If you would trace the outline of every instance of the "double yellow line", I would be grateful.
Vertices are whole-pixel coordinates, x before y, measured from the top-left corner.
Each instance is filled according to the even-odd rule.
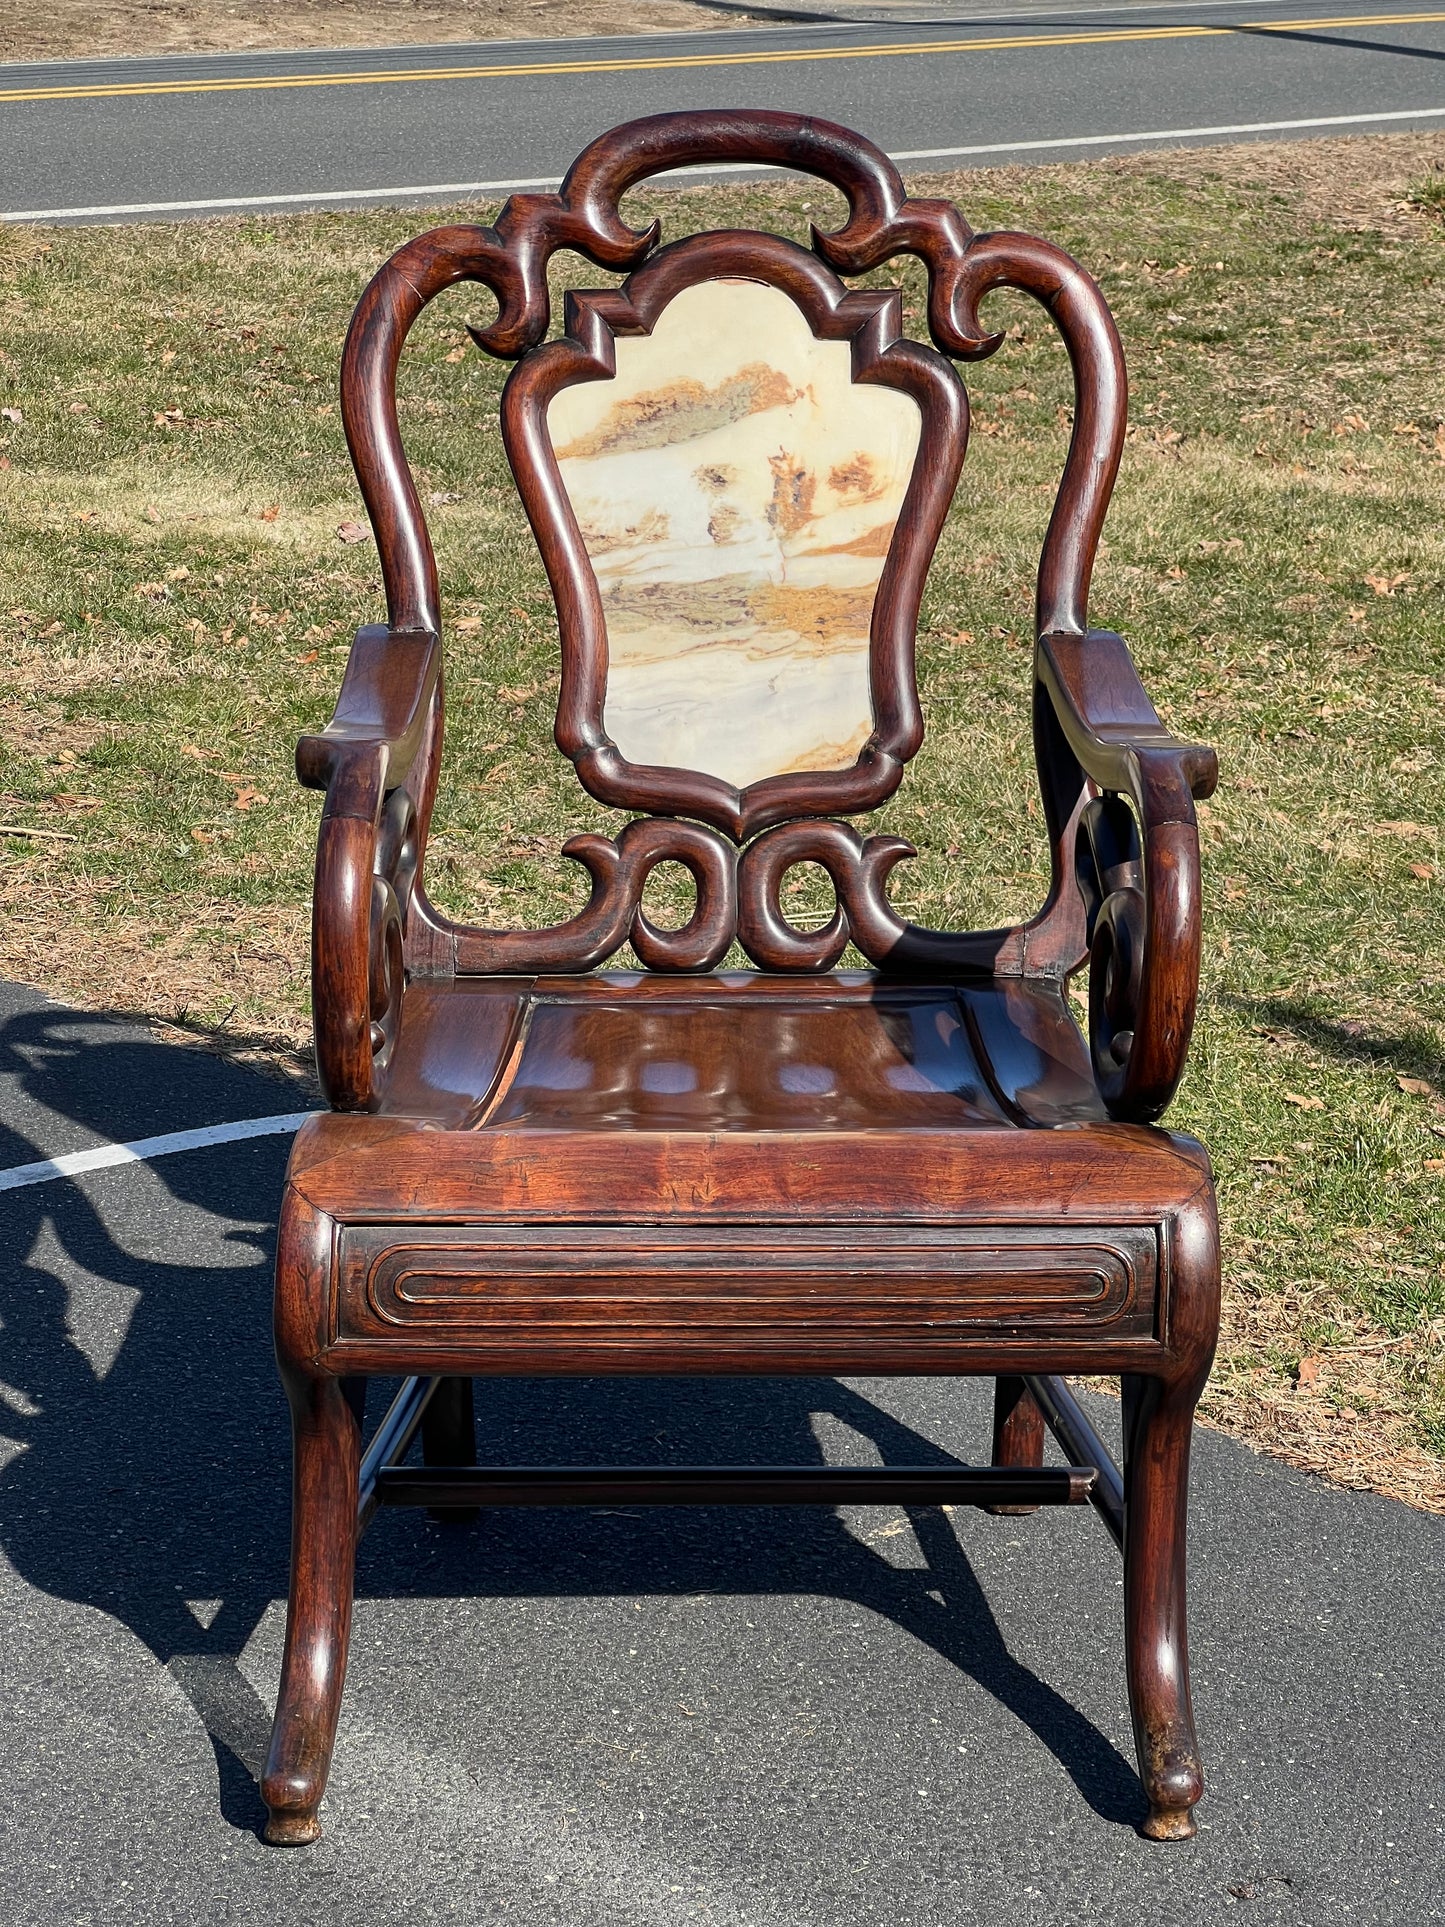
[[[1445,22],[1445,12],[1412,12],[1241,22],[1236,24],[1117,29],[1047,35],[1023,35],[890,43],[840,48],[660,55],[647,57],[435,67],[328,73],[2,89],[0,102],[105,98],[494,79],[879,59],[1229,36],[1240,32],[1289,34],[1293,32]]]

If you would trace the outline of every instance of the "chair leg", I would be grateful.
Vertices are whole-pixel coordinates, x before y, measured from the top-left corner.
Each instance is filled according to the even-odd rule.
[[[281,1684],[261,1792],[270,1814],[264,1837],[275,1845],[304,1845],[320,1837],[319,1810],[329,1771],[345,1676],[353,1594],[360,1451],[360,1401],[349,1386],[332,1377],[288,1375],[294,1443],[292,1551],[286,1637]]]
[[[430,1466],[475,1465],[476,1457],[473,1381],[466,1377],[447,1377],[442,1379],[426,1408],[422,1423],[423,1462]],[[469,1524],[479,1516],[477,1507],[429,1508],[429,1516],[443,1523],[462,1525]]]
[[[1141,1778],[1150,1809],[1142,1831],[1155,1840],[1187,1839],[1197,1831],[1192,1809],[1204,1788],[1190,1695],[1185,1594],[1187,1489],[1193,1413],[1201,1385],[1128,1375],[1122,1381],[1125,1458],[1124,1576],[1128,1688]]]
[[[1001,1376],[996,1379],[993,1418],[992,1465],[997,1466],[1037,1467],[1042,1465],[1045,1439],[1045,1421],[1023,1378],[1016,1376]],[[1026,1516],[1040,1509],[1031,1505],[996,1505],[986,1509],[995,1516]]]

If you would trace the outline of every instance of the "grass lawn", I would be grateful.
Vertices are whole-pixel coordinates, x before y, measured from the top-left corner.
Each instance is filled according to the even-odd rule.
[[[1401,136],[954,176],[947,184],[976,226],[1023,226],[1063,242],[1099,275],[1119,319],[1133,375],[1133,424],[1091,613],[1124,632],[1169,723],[1220,748],[1224,779],[1202,816],[1207,869],[1204,988],[1191,1070],[1171,1121],[1204,1137],[1218,1161],[1226,1223],[1227,1332],[1206,1408],[1214,1420],[1299,1463],[1445,1511],[1445,794],[1445,666],[1439,624],[1445,561],[1445,227],[1423,191],[1445,141]],[[338,350],[351,305],[376,264],[430,217],[377,212],[152,227],[0,232],[0,725],[6,750],[0,824],[51,834],[0,837],[0,972],[86,1004],[149,1014],[181,1038],[201,1033],[292,1065],[307,1030],[307,888],[318,800],[294,785],[292,743],[327,714],[353,627],[382,613],[376,557],[359,515],[333,397]],[[581,874],[553,854],[560,834],[620,820],[589,802],[550,743],[556,641],[548,592],[506,471],[495,420],[500,379],[462,333],[490,304],[475,287],[434,305],[403,366],[403,421],[440,552],[448,630],[451,756],[437,817],[430,878],[442,905],[489,921],[557,918],[581,898]],[[893,892],[918,921],[986,923],[1033,909],[1046,875],[1027,733],[1033,570],[1066,435],[1067,366],[1041,312],[995,296],[1010,339],[969,377],[977,414],[966,478],[925,606],[920,656],[931,736],[881,823],[919,845]],[[652,195],[672,234],[717,222],[828,223],[828,191],[792,185]]]

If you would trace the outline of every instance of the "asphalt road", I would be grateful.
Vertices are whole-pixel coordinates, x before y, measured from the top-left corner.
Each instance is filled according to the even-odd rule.
[[[872,23],[725,30],[691,35],[286,54],[196,56],[0,66],[0,219],[119,219],[276,206],[424,203],[515,184],[553,182],[586,140],[622,120],[663,109],[748,104],[810,112],[853,125],[914,166],[1057,158],[1195,141],[1445,125],[1445,12],[1378,4],[1313,13],[1292,0],[1043,8],[1028,1],[1012,11],[965,5]]]
[[[11,1927],[332,1927],[505,1920],[534,1927],[959,1927],[968,1923],[1286,1923],[1322,1927],[1445,1920],[1445,1730],[1439,1716],[1445,1522],[1297,1474],[1211,1433],[1200,1434],[1193,1506],[1195,1692],[1210,1785],[1196,1842],[1163,1847],[1142,1840],[1122,1674],[1118,1556],[1088,1510],[1014,1519],[888,1510],[493,1512],[462,1533],[410,1512],[382,1514],[363,1545],[350,1676],[322,1844],[293,1854],[263,1846],[255,1785],[279,1669],[288,1531],[287,1423],[269,1349],[269,1267],[285,1137],[265,1137],[0,1192],[0,1777],[0,1913]],[[988,1431],[983,1388],[931,1381],[506,1384],[478,1399],[484,1457],[889,1460],[977,1452]],[[299,1108],[294,1088],[106,1017],[78,1016],[0,987],[0,1167]]]

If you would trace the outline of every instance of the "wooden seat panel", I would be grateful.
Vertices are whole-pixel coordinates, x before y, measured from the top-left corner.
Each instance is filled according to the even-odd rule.
[[[682,979],[613,972],[580,978],[420,980],[409,986],[382,1114],[420,1119],[454,1129],[740,1131],[967,1129],[1099,1121],[1103,1116],[1084,1043],[1056,986],[1014,979],[968,985],[892,984],[865,971],[808,980],[732,971]]]

